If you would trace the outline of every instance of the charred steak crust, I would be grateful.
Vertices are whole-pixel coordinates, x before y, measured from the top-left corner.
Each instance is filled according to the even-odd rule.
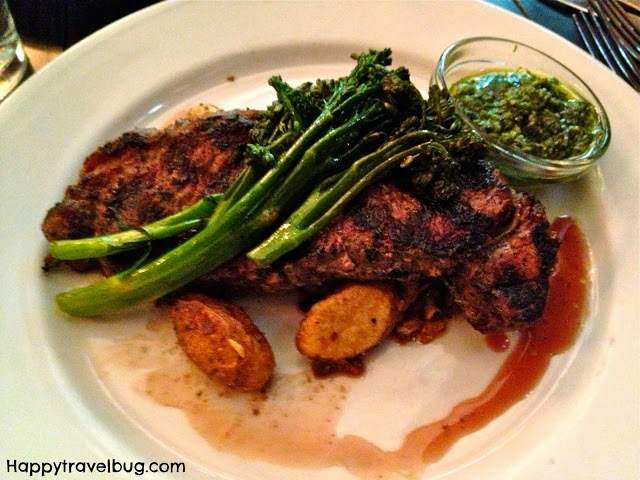
[[[80,172],[77,183],[67,188],[65,198],[49,210],[42,224],[42,230],[48,240],[85,237],[121,231],[123,226],[137,227],[176,212],[194,203],[205,194],[224,191],[244,167],[243,152],[251,128],[257,115],[255,111],[246,110],[217,113],[178,121],[162,131],[154,129],[129,132],[103,146],[87,157]]]
[[[302,286],[311,283],[320,284],[338,275],[349,280],[371,280],[383,278],[402,280],[410,276],[431,277],[442,277],[454,268],[461,255],[476,251],[492,238],[492,234],[502,224],[512,216],[513,210],[510,191],[496,186],[504,181],[496,177],[490,188],[482,187],[485,194],[495,195],[500,207],[491,212],[487,212],[473,200],[478,194],[476,185],[465,185],[459,197],[442,205],[431,206],[423,204],[414,197],[390,183],[379,183],[367,191],[348,212],[344,213],[299,252],[296,260],[284,267],[287,275],[295,285]]]
[[[506,330],[526,328],[539,318],[544,308],[549,287],[549,280],[554,267],[559,243],[549,224],[542,205],[527,193],[513,196],[519,205],[513,228],[496,241],[482,249],[466,262],[462,262],[458,271],[450,280],[455,301],[463,307],[464,315],[474,328],[484,333],[501,332]]]
[[[230,285],[237,288],[276,291],[295,289],[318,289],[335,282],[390,280],[412,285],[438,280],[447,284],[472,325],[483,333],[523,328],[539,317],[544,307],[558,244],[550,229],[542,205],[528,194],[514,194],[500,172],[484,160],[463,162],[458,179],[460,189],[456,197],[442,202],[420,201],[398,177],[401,171],[363,191],[348,209],[337,216],[314,238],[270,267],[260,270],[244,256],[236,258],[196,281],[199,289],[215,289]],[[48,212],[41,227],[47,239],[79,238],[118,231],[124,226],[137,227],[176,212],[194,203],[207,193],[224,191],[244,167],[243,151],[257,115],[256,111],[243,110],[203,115],[179,121],[164,130],[152,130],[127,133],[87,156],[77,183],[67,189],[64,199]]]

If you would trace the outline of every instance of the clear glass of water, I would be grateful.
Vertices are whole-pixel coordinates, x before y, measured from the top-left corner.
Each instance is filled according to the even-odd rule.
[[[15,25],[7,4],[7,0],[0,0],[0,101],[6,97],[22,80],[25,76],[28,70],[29,63],[24,51],[22,43],[16,30]]]

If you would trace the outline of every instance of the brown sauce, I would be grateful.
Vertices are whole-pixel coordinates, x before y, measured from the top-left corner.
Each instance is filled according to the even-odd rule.
[[[488,346],[494,351],[499,352],[503,352],[507,351],[510,345],[510,340],[508,336],[504,333],[492,333],[485,335],[485,340]]]
[[[349,379],[337,377],[319,380],[309,373],[276,376],[266,395],[233,395],[222,391],[187,361],[176,344],[170,322],[149,325],[157,337],[141,337],[121,342],[102,352],[97,359],[98,370],[117,363],[122,368],[151,369],[140,388],[157,403],[183,410],[195,430],[216,449],[291,467],[320,468],[339,465],[363,479],[388,479],[398,472],[420,472],[444,456],[454,443],[464,436],[483,427],[523,398],[535,387],[545,372],[553,356],[564,351],[573,344],[580,330],[589,286],[587,246],[577,225],[569,218],[559,218],[552,225],[562,242],[556,270],[551,280],[551,289],[544,314],[534,327],[515,338],[498,373],[480,395],[460,402],[443,418],[415,429],[408,434],[400,448],[387,452],[364,438],[353,435],[338,437],[335,432],[349,389]],[[504,338],[491,339],[499,346],[505,343]]]
[[[578,226],[571,218],[564,217],[554,220],[552,227],[562,242],[558,255],[556,270],[551,279],[551,288],[543,315],[532,328],[522,333],[497,374],[484,391],[477,397],[468,399],[455,406],[447,416],[435,423],[418,428],[409,436],[415,436],[423,446],[423,458],[427,464],[436,461],[462,436],[477,430],[504,412],[521,399],[536,386],[547,369],[552,357],[568,349],[575,341],[580,330],[586,306],[587,292],[589,288],[587,245]]]

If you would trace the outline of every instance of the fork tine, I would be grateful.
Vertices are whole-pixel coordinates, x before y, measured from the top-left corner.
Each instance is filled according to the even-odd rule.
[[[640,83],[640,73],[638,73],[638,67],[627,54],[627,50],[620,46],[616,39],[611,36],[611,32],[607,28],[606,20],[592,16],[593,23],[599,34],[599,37],[594,38],[601,38],[605,47],[609,52],[614,61],[625,75],[627,77],[631,77]]]
[[[596,13],[610,29],[612,35],[618,37],[619,41],[636,60],[640,61],[640,35],[635,26],[628,18],[619,5],[613,3],[608,0],[589,0],[588,2],[592,11]]]
[[[622,7],[618,1],[605,0],[601,0],[597,3],[599,3],[603,6],[605,11],[619,20],[626,30],[636,38],[640,40],[640,29],[637,24],[632,21],[629,17],[627,13]]]
[[[572,15],[572,18],[584,43],[593,57],[607,64],[610,69],[617,72],[619,67],[615,64],[599,42],[597,42],[595,38],[597,33],[589,22],[587,13],[583,12],[578,12]]]
[[[638,67],[629,59],[624,50],[617,47],[602,26],[599,19],[592,15],[582,12],[578,12],[572,16],[579,33],[588,49],[592,55],[605,63],[615,72],[624,79],[635,89],[640,91],[640,73]]]

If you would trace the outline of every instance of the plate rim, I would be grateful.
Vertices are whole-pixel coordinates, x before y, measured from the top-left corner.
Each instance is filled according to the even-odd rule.
[[[28,97],[34,94],[36,90],[44,88],[43,86],[52,83],[57,75],[72,67],[84,57],[90,54],[92,50],[98,48],[100,43],[116,36],[121,32],[132,27],[139,28],[141,24],[150,17],[168,15],[170,11],[173,15],[183,8],[187,10],[197,2],[168,2],[164,4],[157,4],[111,25],[84,40],[64,53],[30,80],[23,86],[25,94],[19,90],[8,99],[6,104],[0,108],[0,127],[12,123],[6,119],[5,111],[17,112],[21,103],[28,102]],[[3,308],[2,313],[4,317],[0,326],[0,331],[4,332],[9,331],[7,321],[9,313]],[[455,2],[461,5],[482,3],[470,0],[462,0]],[[628,311],[633,315],[638,316],[638,307],[637,302]],[[30,337],[33,341],[38,339],[38,332],[29,332]],[[48,379],[48,388],[55,386],[55,380]],[[637,257],[637,248],[631,251],[631,255]],[[640,287],[635,284],[635,293],[640,293]],[[7,165],[8,160],[3,156],[3,165]],[[634,216],[632,220],[637,227],[638,221]],[[5,227],[2,226],[2,236],[6,234]],[[322,2],[333,4],[345,2]],[[60,175],[54,180],[60,182]],[[103,124],[103,130],[109,130]],[[636,114],[638,105],[636,101]],[[7,258],[3,256],[3,262]],[[486,3],[482,5],[489,7]],[[602,381],[604,386],[604,377]],[[612,82],[616,85],[616,81]]]

